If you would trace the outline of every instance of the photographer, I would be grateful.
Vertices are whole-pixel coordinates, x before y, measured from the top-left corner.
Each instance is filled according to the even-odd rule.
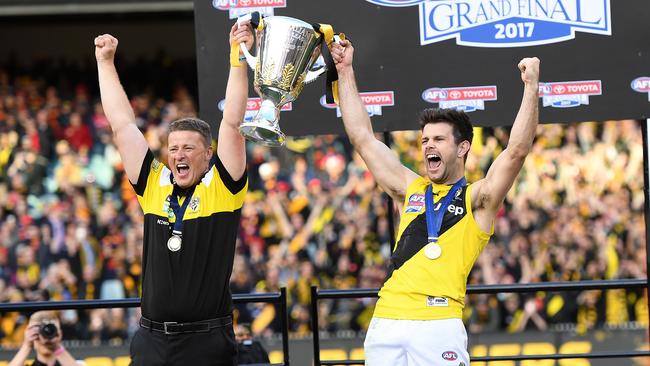
[[[77,364],[75,360],[61,343],[62,337],[59,320],[54,312],[46,311],[39,311],[32,315],[26,328],[23,344],[8,366],[24,366],[33,348],[36,353],[36,359],[30,366],[76,366]]]
[[[267,353],[260,342],[253,340],[248,324],[238,324],[234,327],[236,339],[238,346],[238,365],[265,365],[269,364],[269,358]]]

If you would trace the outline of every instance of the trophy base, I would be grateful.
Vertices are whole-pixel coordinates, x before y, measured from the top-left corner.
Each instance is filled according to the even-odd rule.
[[[239,129],[241,134],[246,138],[262,145],[273,147],[280,147],[284,145],[286,140],[286,135],[282,132],[275,129],[257,124],[247,123],[243,123]]]

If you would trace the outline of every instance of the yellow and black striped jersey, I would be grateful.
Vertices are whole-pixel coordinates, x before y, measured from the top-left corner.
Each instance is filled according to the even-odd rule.
[[[462,318],[467,278],[474,263],[487,243],[492,233],[485,232],[480,229],[472,214],[470,193],[472,185],[467,185],[458,190],[444,214],[438,241],[442,249],[441,257],[431,260],[424,255],[424,247],[428,242],[425,197],[426,187],[431,183],[428,179],[421,177],[412,182],[408,187],[400,220],[396,246],[391,258],[391,263],[387,279],[380,291],[374,315],[381,318],[419,320],[432,320],[454,318]],[[434,205],[438,205],[452,186],[433,183]]]

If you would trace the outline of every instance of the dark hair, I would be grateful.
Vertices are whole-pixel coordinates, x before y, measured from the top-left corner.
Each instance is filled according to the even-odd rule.
[[[212,136],[210,126],[207,122],[197,118],[181,118],[183,119],[176,120],[170,123],[168,130],[168,134],[175,131],[193,131],[198,132],[202,136],[207,147],[210,147],[212,143]]]
[[[473,139],[473,127],[468,115],[465,112],[454,109],[449,109],[429,108],[422,111],[419,117],[420,128],[421,132],[427,124],[434,123],[446,123],[451,125],[453,129],[453,134],[456,145],[466,140],[471,144]],[[467,158],[467,153],[465,156],[465,161]]]
[[[473,127],[468,115],[464,112],[453,109],[447,109],[429,108],[424,110],[423,110],[419,117],[420,129],[423,130],[426,125],[430,123],[447,123],[452,125],[454,138],[457,144],[467,139],[471,144],[473,137]]]

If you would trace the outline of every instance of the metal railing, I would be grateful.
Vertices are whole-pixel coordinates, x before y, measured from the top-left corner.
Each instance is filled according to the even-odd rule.
[[[518,293],[524,293],[542,291],[573,291],[642,288],[646,288],[648,284],[647,279],[626,279],[622,280],[594,280],[571,282],[556,282],[503,285],[467,285],[467,294],[475,294]],[[314,360],[314,365],[363,365],[365,360],[334,360],[320,361],[320,343],[318,313],[318,300],[323,299],[340,299],[378,297],[378,289],[360,289],[338,290],[328,289],[320,290],[315,286],[311,286],[311,312]],[[508,361],[538,360],[551,359],[555,360],[562,359],[573,359],[577,358],[588,359],[615,358],[646,357],[650,356],[650,351],[623,351],[619,352],[599,352],[575,354],[514,355],[510,356],[493,356],[471,357],[471,362]]]
[[[104,300],[81,300],[59,301],[42,301],[11,303],[0,303],[0,314],[10,312],[30,312],[42,310],[53,310],[74,309],[78,310],[104,308],[129,308],[141,306],[141,298],[128,298],[126,299]],[[288,313],[286,288],[281,288],[279,292],[265,293],[233,294],[233,304],[254,303],[266,303],[279,304],[281,308],[280,314],[281,318],[282,336],[283,366],[289,366],[290,362],[288,342]]]

